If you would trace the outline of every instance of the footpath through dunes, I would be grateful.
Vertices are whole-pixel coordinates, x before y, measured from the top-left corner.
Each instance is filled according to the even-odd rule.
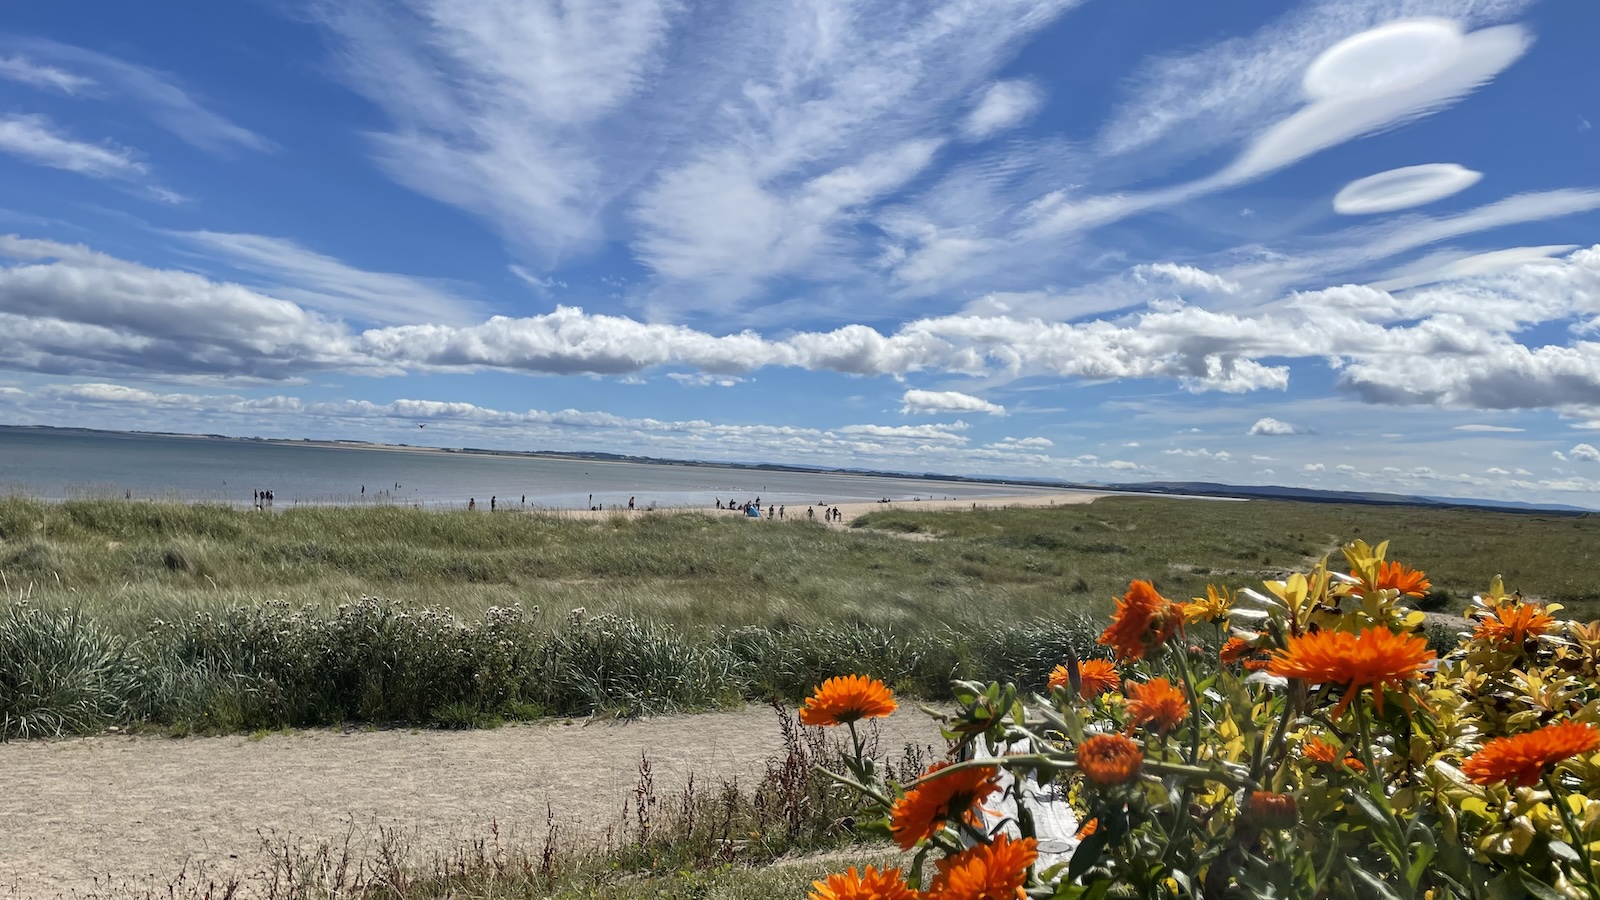
[[[183,868],[201,866],[209,876],[248,875],[264,867],[263,835],[309,847],[328,841],[341,845],[352,827],[368,835],[381,826],[408,832],[414,854],[447,851],[464,838],[488,835],[489,823],[529,840],[544,838],[548,803],[562,829],[563,846],[617,822],[637,783],[641,756],[648,757],[657,794],[666,803],[693,773],[697,785],[714,788],[724,779],[751,780],[785,752],[778,717],[771,708],[753,705],[734,711],[619,721],[558,720],[478,731],[307,731],[186,739],[117,735],[0,744],[0,767],[7,783],[0,800],[0,897],[43,898],[83,895],[107,882],[163,886]],[[944,747],[935,722],[919,710],[905,707],[879,723],[881,751],[894,758],[908,743],[922,749]]]

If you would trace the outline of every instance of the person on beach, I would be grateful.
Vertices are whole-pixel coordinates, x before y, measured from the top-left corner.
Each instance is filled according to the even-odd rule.
[[[632,512],[635,508],[635,497],[630,496],[628,503],[628,509]]]
[[[769,505],[768,509],[767,518],[770,519],[775,518],[775,505]]]
[[[491,500],[491,511],[495,511],[497,508],[497,496],[492,495]]]
[[[808,505],[807,514],[808,521],[814,520],[814,507]]]
[[[785,517],[785,506],[781,505],[778,508],[778,517],[781,522]]]
[[[475,498],[469,498],[468,511],[476,511],[476,505]]]

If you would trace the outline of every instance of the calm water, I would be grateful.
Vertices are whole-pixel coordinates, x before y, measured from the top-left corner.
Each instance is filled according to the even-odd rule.
[[[300,504],[403,503],[430,507],[463,506],[473,497],[485,509],[491,496],[508,505],[552,508],[586,508],[592,501],[609,509],[634,497],[637,507],[712,506],[716,500],[752,500],[791,505],[937,497],[967,498],[1019,492],[1042,493],[1048,489],[887,477],[758,471],[710,466],[686,466],[322,447],[234,440],[200,439],[142,435],[29,432],[0,427],[0,491],[54,500],[88,497],[133,497],[250,504],[253,490],[273,490],[277,509]]]

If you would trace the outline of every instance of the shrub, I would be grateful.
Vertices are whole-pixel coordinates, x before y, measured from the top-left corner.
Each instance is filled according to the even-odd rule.
[[[11,604],[0,617],[0,739],[97,730],[125,716],[128,698],[134,693],[135,674],[122,642],[73,611],[46,611],[25,602]]]
[[[1401,898],[1600,897],[1600,625],[1558,621],[1559,606],[1530,603],[1495,580],[1467,611],[1475,626],[1436,656],[1423,614],[1406,606],[1431,586],[1422,572],[1386,560],[1387,544],[1346,546],[1349,577],[1329,571],[1326,563],[1237,595],[1216,588],[1181,605],[1161,596],[1149,582],[1135,581],[1099,639],[1116,660],[1065,654],[1046,695],[995,682],[965,681],[956,684],[957,709],[943,718],[955,762],[936,765],[909,782],[882,775],[848,748],[841,755],[846,783],[870,803],[901,846],[916,853],[907,869],[890,870],[907,888],[876,886],[874,896],[920,892],[930,855],[938,870],[925,896],[1014,896],[1056,897]],[[1017,813],[1042,797],[1072,807],[1077,833],[1039,835],[1034,816]],[[820,685],[814,702],[852,729],[867,708],[839,683]],[[1011,636],[991,656],[1030,666],[1033,657]],[[1219,655],[1193,641],[1211,629],[1229,638]],[[1067,843],[1046,848],[1044,835]]]

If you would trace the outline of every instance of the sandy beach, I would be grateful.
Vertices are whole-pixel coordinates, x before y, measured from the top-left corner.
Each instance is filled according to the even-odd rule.
[[[1079,491],[1056,491],[1047,493],[1023,494],[1005,494],[957,499],[943,499],[935,495],[928,498],[892,500],[888,502],[858,502],[830,503],[823,498],[814,507],[817,521],[823,521],[823,511],[829,507],[836,507],[841,512],[841,522],[830,523],[842,528],[861,515],[895,509],[924,510],[951,510],[998,509],[1018,507],[1042,507],[1086,504],[1111,494],[1103,492]],[[743,514],[734,509],[721,510],[696,506],[646,509],[607,508],[603,510],[564,509],[552,508],[530,509],[510,508],[515,511],[582,519],[603,519],[616,515],[655,515],[699,512],[734,516]],[[806,506],[791,504],[786,506],[782,521],[806,521]],[[767,522],[767,505],[763,504],[761,522]]]

